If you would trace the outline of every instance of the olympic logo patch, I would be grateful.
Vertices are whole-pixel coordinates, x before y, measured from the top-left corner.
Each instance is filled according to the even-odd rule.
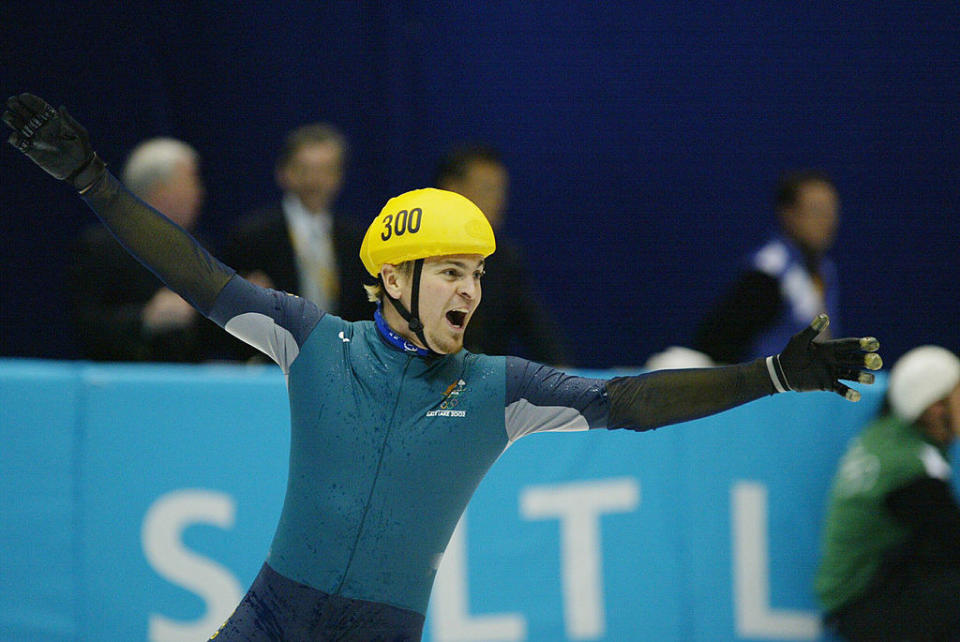
[[[460,400],[466,386],[466,382],[462,378],[447,387],[438,409],[427,411],[426,417],[463,417],[467,414],[465,410],[457,410],[455,409]]]

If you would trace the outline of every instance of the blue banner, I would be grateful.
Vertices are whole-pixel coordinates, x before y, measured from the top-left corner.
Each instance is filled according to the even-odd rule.
[[[847,441],[879,409],[885,384],[883,377],[856,405],[826,393],[770,397],[718,416],[639,435],[624,431],[534,435],[521,440],[507,451],[480,486],[446,552],[434,590],[424,637],[433,641],[550,640],[818,640],[821,634],[811,585],[818,557],[819,532],[830,478]],[[276,369],[226,366],[103,365],[0,360],[0,489],[0,639],[5,640],[202,640],[214,632],[239,601],[266,556],[285,491],[289,415],[284,379]]]

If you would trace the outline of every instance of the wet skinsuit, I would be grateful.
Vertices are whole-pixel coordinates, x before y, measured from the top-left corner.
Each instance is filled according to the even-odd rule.
[[[218,640],[419,640],[432,583],[443,552],[459,518],[483,475],[511,443],[532,432],[617,428],[644,430],[717,412],[775,392],[764,361],[707,370],[664,371],[608,380],[580,378],[519,358],[478,355],[463,351],[441,357],[418,354],[381,321],[348,322],[322,311],[304,299],[250,284],[203,250],[187,233],[131,195],[107,172],[82,197],[131,253],[201,312],[277,361],[287,377],[292,433],[288,484],[281,518],[264,567],[235,613],[214,637]]]

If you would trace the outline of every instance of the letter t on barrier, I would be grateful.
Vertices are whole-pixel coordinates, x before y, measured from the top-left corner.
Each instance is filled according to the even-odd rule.
[[[567,635],[574,639],[589,639],[602,637],[605,631],[605,617],[601,560],[602,547],[599,524],[600,516],[607,513],[621,513],[634,511],[639,502],[639,483],[631,478],[579,482],[557,485],[530,487],[523,490],[520,497],[520,511],[524,518],[532,520],[555,519],[560,521],[561,560],[565,623]]]

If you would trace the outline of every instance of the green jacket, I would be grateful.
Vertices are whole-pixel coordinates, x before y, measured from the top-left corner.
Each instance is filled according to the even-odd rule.
[[[885,416],[868,425],[859,436],[852,440],[833,481],[822,544],[822,559],[815,582],[815,591],[824,609],[829,613],[853,601],[865,592],[878,571],[885,554],[906,543],[913,534],[909,526],[897,520],[885,504],[888,494],[926,476],[949,481],[950,471],[946,450],[927,440],[917,428],[890,416]]]

